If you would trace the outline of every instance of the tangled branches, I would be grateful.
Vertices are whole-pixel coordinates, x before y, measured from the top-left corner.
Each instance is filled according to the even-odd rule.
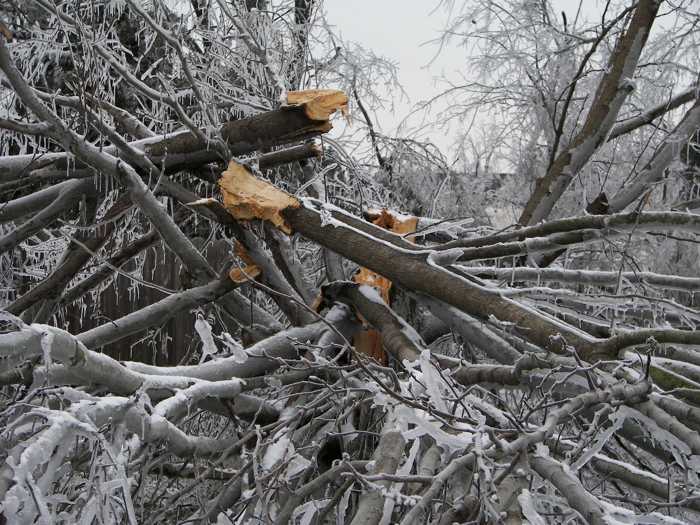
[[[615,14],[575,46],[590,46],[578,73],[566,86],[564,109],[554,103],[552,162],[535,185],[518,227],[495,232],[480,218],[467,227],[464,218],[403,216],[391,207],[409,201],[432,214],[457,207],[446,196],[452,175],[442,154],[416,139],[381,137],[369,117],[380,98],[371,83],[393,79],[394,69],[373,54],[337,45],[318,2],[193,2],[173,8],[160,1],[65,2],[32,0],[29,5],[0,6],[0,105],[0,523],[382,523],[694,523],[700,513],[700,344],[697,265],[683,269],[679,255],[674,271],[654,254],[698,243],[700,218],[683,205],[670,212],[653,194],[700,123],[696,89],[683,90],[664,106],[653,106],[626,120],[618,119],[633,87],[626,77],[637,69],[660,5],[643,0]],[[692,106],[675,122],[634,177],[586,208],[549,219],[572,180],[609,144],[688,104]],[[583,103],[575,94],[591,59],[603,43],[611,50],[596,99]],[[334,112],[347,113],[348,91],[361,107],[366,124],[328,140]],[[438,172],[392,196],[417,163]],[[348,151],[365,132],[370,159],[355,159]],[[568,111],[575,106],[589,111],[581,123]],[[464,177],[450,191],[468,191]],[[442,181],[428,192],[424,180]]]

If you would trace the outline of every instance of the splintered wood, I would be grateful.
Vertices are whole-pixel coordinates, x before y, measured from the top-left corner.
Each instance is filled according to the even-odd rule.
[[[13,40],[13,34],[5,24],[1,21],[0,22],[0,34],[2,34],[8,42],[12,42]]]
[[[247,167],[232,160],[218,181],[223,197],[224,208],[235,218],[239,220],[261,219],[269,221],[284,233],[291,234],[291,229],[282,216],[281,211],[290,207],[298,208],[300,204],[297,199],[285,192],[276,188],[271,184],[254,176]],[[348,97],[340,90],[316,89],[317,90],[290,91],[287,96],[287,108],[301,108],[308,119],[312,121],[312,128],[327,131],[331,126],[329,120],[332,114],[339,110],[347,116]],[[197,201],[197,205],[207,205],[206,201]]]
[[[374,224],[389,230],[396,234],[403,235],[416,232],[418,222],[418,217],[399,214],[384,208],[380,210],[373,209],[368,211],[367,214]]]
[[[265,181],[257,178],[243,165],[231,160],[228,168],[219,179],[225,209],[237,220],[249,220],[256,219],[269,221],[280,230],[288,234],[293,232],[282,215],[282,211],[288,208],[298,208],[301,204],[296,198]],[[374,224],[398,234],[406,235],[416,231],[418,218],[410,216],[405,216],[383,209],[370,211],[368,215]],[[368,327],[365,320],[361,319],[366,327],[355,336],[354,343],[356,350],[382,363],[387,364],[387,356],[382,347],[381,333]],[[391,281],[381,275],[362,266],[352,279],[356,283],[370,286],[376,289],[386,304],[390,304]],[[245,267],[232,269],[229,276],[234,282],[242,283],[259,275],[260,271],[242,246],[237,243],[236,254],[245,263]],[[321,97],[310,99],[318,101],[316,116],[329,115],[330,107],[338,104],[338,99],[332,94],[330,102]],[[309,104],[304,98],[293,93],[290,99]]]
[[[402,235],[415,232],[417,228],[418,218],[411,216],[404,216],[391,212],[385,208],[380,210],[371,210],[367,213],[373,224]],[[387,356],[382,347],[381,334],[376,330],[366,327],[355,336],[353,343],[357,351],[369,356],[383,364],[387,364]],[[390,292],[392,284],[390,280],[364,267],[360,267],[352,280],[357,283],[371,286],[377,290],[386,304],[390,306]],[[362,323],[366,325],[365,319]]]
[[[257,178],[245,166],[231,160],[227,170],[222,175],[218,182],[223,198],[224,207],[235,218],[239,220],[250,220],[255,219],[266,220],[285,233],[291,234],[291,229],[282,216],[281,211],[289,207],[298,208],[300,203],[297,199],[267,182]]]
[[[328,121],[332,114],[339,110],[346,119],[348,118],[348,98],[346,94],[340,90],[322,89],[310,89],[312,90],[294,91],[287,92],[287,106],[303,106],[305,114],[309,119],[319,121]]]
[[[372,223],[399,235],[403,235],[415,232],[417,228],[418,218],[413,216],[403,216],[384,208],[380,210],[369,210],[367,214]],[[390,280],[362,266],[353,278],[354,282],[371,286],[377,289],[384,301],[389,305],[389,295],[392,284]]]
[[[233,282],[240,283],[244,283],[259,276],[261,272],[260,268],[255,264],[245,248],[240,242],[236,241],[234,248],[234,252],[244,264],[242,267],[232,269],[229,273],[229,277]]]

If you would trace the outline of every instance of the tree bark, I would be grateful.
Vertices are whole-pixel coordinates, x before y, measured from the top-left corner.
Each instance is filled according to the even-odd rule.
[[[660,6],[658,0],[640,0],[628,28],[620,38],[610,58],[606,73],[600,83],[588,114],[581,130],[566,149],[558,155],[545,176],[537,180],[535,189],[525,206],[518,222],[522,227],[537,223],[547,218],[554,206],[578,172],[582,169],[599,147],[606,142],[607,137],[614,124],[618,114],[628,95],[634,88],[632,81],[637,64]]]

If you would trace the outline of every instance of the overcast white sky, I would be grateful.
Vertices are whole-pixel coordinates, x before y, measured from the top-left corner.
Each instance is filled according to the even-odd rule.
[[[324,3],[329,22],[337,27],[344,40],[354,41],[398,63],[400,82],[411,100],[400,101],[395,97],[395,112],[383,111],[376,114],[376,123],[383,133],[394,134],[397,126],[408,114],[415,103],[435,96],[439,91],[434,79],[444,72],[449,74],[464,68],[464,50],[453,47],[445,49],[437,61],[428,67],[429,62],[434,58],[438,49],[437,45],[426,43],[438,37],[447,20],[447,13],[443,8],[436,9],[437,1],[422,0],[327,0]],[[449,145],[449,140],[439,140],[441,147]],[[429,135],[434,141],[441,137]]]
[[[456,46],[444,48],[437,61],[428,66],[438,50],[437,44],[427,43],[438,38],[447,21],[448,13],[444,7],[438,7],[438,0],[325,0],[324,5],[330,23],[337,27],[344,40],[355,41],[381,55],[398,62],[400,81],[411,100],[402,102],[396,101],[395,111],[382,111],[377,114],[375,123],[385,134],[395,134],[397,126],[410,112],[415,103],[431,98],[441,91],[435,80],[442,75],[457,79],[459,74],[468,76],[465,50]],[[424,137],[433,140],[446,154],[454,139],[454,135],[429,130]],[[569,19],[573,20],[580,0],[553,0],[556,11],[566,10]],[[598,11],[602,0],[583,0],[584,14],[590,15]]]

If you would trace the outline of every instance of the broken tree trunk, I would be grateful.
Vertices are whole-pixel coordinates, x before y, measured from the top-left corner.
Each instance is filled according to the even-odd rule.
[[[660,342],[696,344],[700,341],[700,332],[684,330],[640,330],[603,339],[595,337],[577,328],[488,288],[466,274],[459,273],[452,265],[462,254],[460,249],[440,252],[419,249],[401,237],[359,219],[334,206],[311,199],[299,200],[244,171],[236,171],[241,173],[248,189],[255,187],[267,196],[264,211],[254,218],[262,220],[272,216],[280,229],[287,232],[296,232],[410,290],[426,294],[478,318],[506,324],[525,339],[549,351],[566,354],[576,351],[581,358],[591,361],[616,357],[620,349],[645,343],[650,336]],[[246,210],[258,205],[257,192],[238,194],[239,182],[226,174],[220,181],[225,205],[235,218],[242,220],[253,218],[249,215],[241,216],[240,206],[231,206],[232,202],[247,201]]]

